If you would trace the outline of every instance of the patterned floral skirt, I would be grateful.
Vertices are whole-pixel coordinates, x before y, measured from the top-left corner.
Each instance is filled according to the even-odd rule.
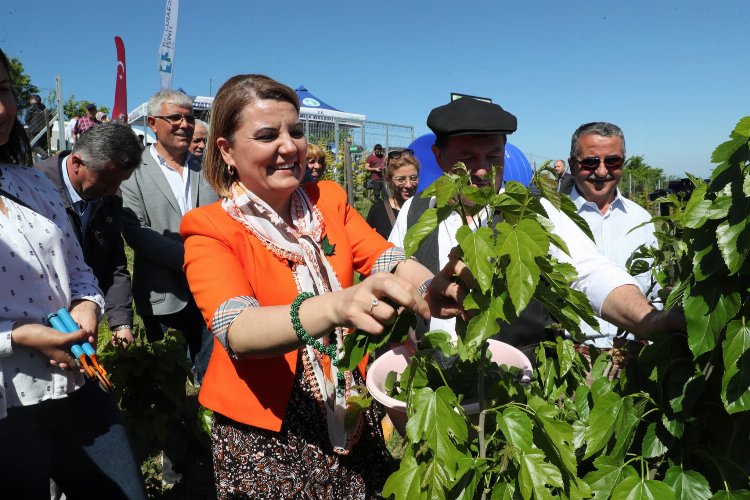
[[[280,432],[271,431],[240,423],[215,412],[213,422],[212,445],[217,494],[220,499],[252,498],[257,499],[355,499],[378,498],[387,477],[398,467],[385,446],[380,422],[385,412],[377,402],[365,413],[364,429],[358,442],[347,456],[334,453],[329,439],[324,409],[314,396],[303,375],[302,361],[299,355],[297,374]],[[355,376],[362,383],[358,371]]]

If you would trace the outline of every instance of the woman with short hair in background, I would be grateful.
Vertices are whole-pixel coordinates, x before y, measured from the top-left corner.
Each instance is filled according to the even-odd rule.
[[[399,151],[392,151],[388,153],[385,171],[385,184],[388,197],[380,202],[375,202],[371,207],[366,219],[369,225],[375,229],[383,238],[388,238],[403,203],[414,195],[418,186],[420,165],[418,160],[411,149],[406,149]]]
[[[317,182],[322,180],[326,166],[326,155],[324,150],[319,146],[315,144],[308,144],[307,149],[307,170],[312,182]]]

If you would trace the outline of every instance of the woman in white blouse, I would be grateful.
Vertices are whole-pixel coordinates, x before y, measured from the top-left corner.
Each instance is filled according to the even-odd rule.
[[[16,116],[16,100],[10,81],[7,56],[0,49],[0,447],[0,496],[11,498],[49,498],[49,479],[53,479],[68,498],[146,498],[136,458],[125,431],[122,417],[112,398],[93,383],[87,383],[68,350],[73,342],[87,340],[94,345],[103,298],[91,270],[84,262],[82,253],[56,190],[43,174],[31,168],[31,149],[25,131]],[[47,315],[64,307],[82,328],[71,334],[61,333],[45,325]]]

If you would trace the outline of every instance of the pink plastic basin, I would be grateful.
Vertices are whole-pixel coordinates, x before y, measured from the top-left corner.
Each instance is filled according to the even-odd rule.
[[[385,380],[389,373],[395,371],[399,377],[408,364],[411,354],[405,346],[399,346],[387,352],[374,361],[368,370],[366,383],[369,393],[386,408],[386,411],[395,427],[403,437],[407,423],[406,403],[393,398],[387,395],[384,389]],[[523,370],[522,383],[528,383],[532,375],[532,366],[530,361],[521,351],[510,345],[500,341],[490,339],[488,348],[491,353],[491,359],[501,365],[512,366]],[[462,406],[467,414],[474,414],[479,412],[479,403],[470,403]]]

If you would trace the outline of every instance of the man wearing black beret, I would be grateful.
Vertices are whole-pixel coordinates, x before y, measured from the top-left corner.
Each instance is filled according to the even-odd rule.
[[[554,226],[553,231],[565,241],[572,257],[553,246],[549,252],[560,261],[573,263],[580,276],[573,286],[586,294],[595,312],[607,321],[644,338],[661,331],[686,331],[684,317],[678,314],[658,312],[642,294],[637,282],[623,269],[603,256],[592,241],[564,214],[555,208],[545,199],[540,199]],[[496,166],[495,188],[499,190],[502,184],[506,137],[517,129],[517,118],[498,105],[469,97],[464,97],[431,110],[426,124],[437,135],[432,150],[442,171],[449,173],[457,162],[463,162],[472,174],[471,183],[481,187],[493,181],[485,178]],[[459,214],[455,212],[424,240],[415,256],[422,263],[436,273],[447,264],[450,250],[457,245],[456,232],[463,222]],[[502,340],[520,347],[533,345],[544,339],[544,327],[554,321],[540,304],[532,302],[517,321],[503,328]],[[402,247],[407,229],[415,223],[426,209],[435,206],[435,199],[414,197],[404,203],[388,240]],[[455,320],[432,318],[428,328],[455,332]],[[487,220],[474,220],[475,225],[487,225]]]

